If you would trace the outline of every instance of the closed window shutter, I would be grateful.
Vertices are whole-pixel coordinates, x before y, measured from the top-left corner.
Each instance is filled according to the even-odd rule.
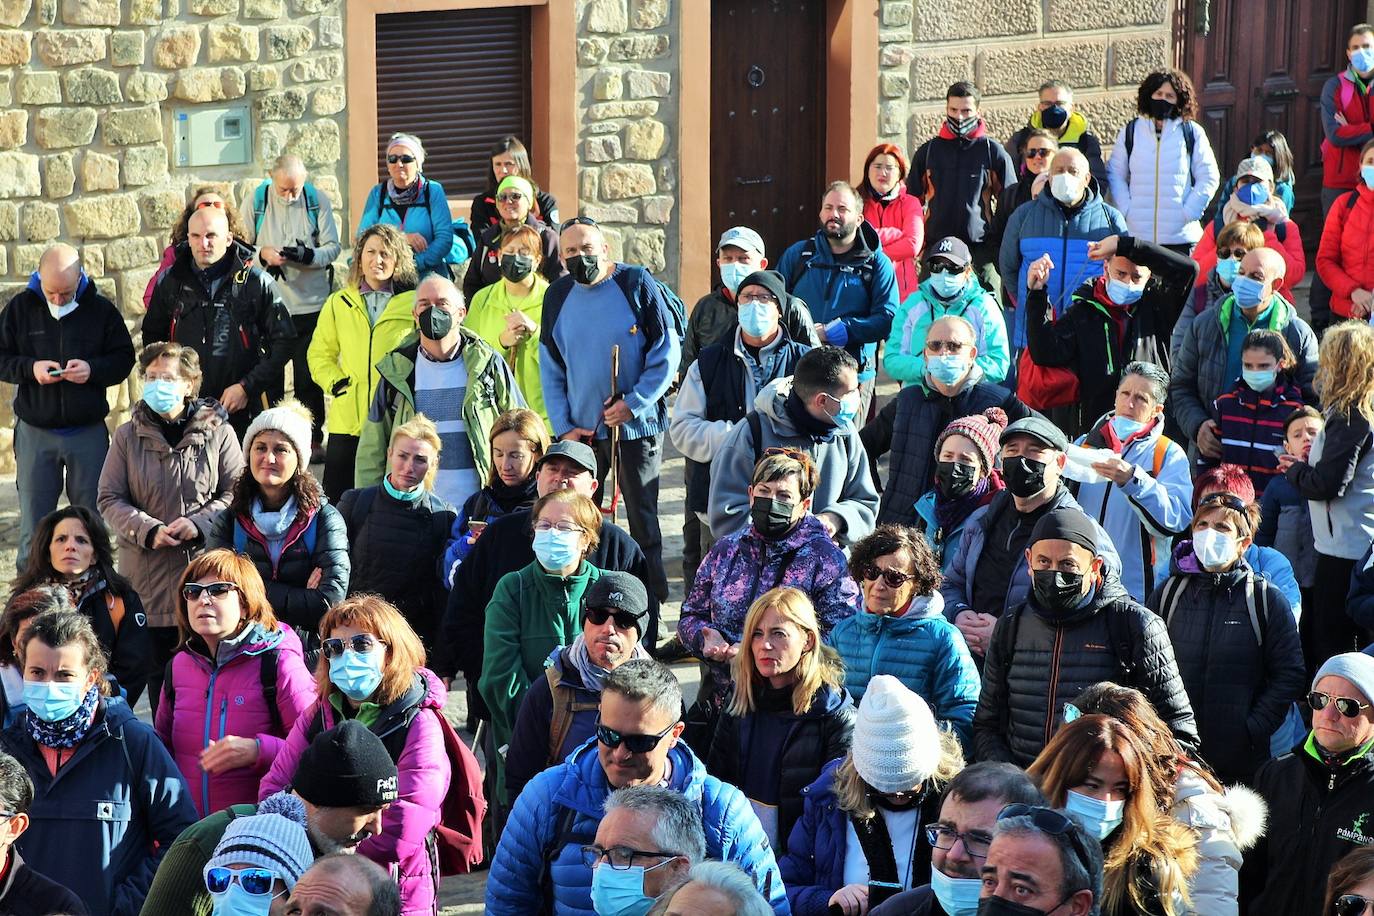
[[[386,178],[386,142],[396,131],[418,135],[426,151],[424,175],[441,182],[451,203],[469,200],[485,188],[490,172],[490,147],[504,135],[511,134],[530,142],[530,20],[528,7],[515,7],[378,15],[376,24],[379,181]]]

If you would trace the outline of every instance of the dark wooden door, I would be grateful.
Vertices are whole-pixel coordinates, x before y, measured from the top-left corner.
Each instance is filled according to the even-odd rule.
[[[761,234],[771,263],[776,264],[786,246],[816,232],[824,183],[825,0],[711,0],[711,181],[712,245],[727,227],[746,224]]]

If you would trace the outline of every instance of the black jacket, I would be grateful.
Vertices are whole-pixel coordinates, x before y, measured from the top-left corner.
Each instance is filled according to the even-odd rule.
[[[1090,685],[1109,680],[1141,690],[1179,740],[1192,749],[1198,744],[1196,724],[1163,620],[1125,594],[1116,578],[1109,576],[1086,607],[1058,617],[1040,609],[1033,597],[1002,616],[996,624],[984,665],[982,689],[973,723],[977,759],[1006,761],[1029,767],[1062,721],[1062,708]]]
[[[506,795],[513,803],[528,782],[545,769],[558,763],[593,736],[598,713],[600,693],[586,686],[579,671],[570,660],[568,647],[557,650],[557,660],[549,664],[559,672],[561,701],[572,704],[571,718],[558,750],[550,753],[554,700],[547,676],[536,677],[521,701],[505,760]]]
[[[1282,724],[1292,703],[1303,695],[1307,678],[1300,643],[1290,606],[1280,590],[1255,574],[1243,560],[1231,570],[1216,574],[1200,570],[1189,543],[1180,546],[1174,558],[1172,576],[1154,590],[1146,605],[1164,618],[1183,682],[1195,714],[1200,738],[1200,755],[1225,783],[1250,782],[1258,766],[1269,757],[1270,735]]]
[[[700,298],[691,309],[684,340],[678,378],[684,378],[691,365],[705,348],[723,341],[728,335],[733,343],[733,334],[738,325],[738,306],[732,296],[728,298],[723,286],[718,286],[710,293]],[[788,294],[780,310],[780,323],[785,329],[792,341],[814,347],[819,345],[810,311],[806,304],[796,297]]]
[[[143,321],[142,338],[145,344],[158,341],[173,341],[194,347],[200,356],[203,375],[202,392],[215,398],[233,384],[242,384],[249,395],[248,415],[254,415],[265,408],[264,397],[281,390],[284,366],[290,357],[296,335],[292,320],[266,273],[254,264],[253,249],[234,240],[225,256],[233,260],[228,273],[212,294],[195,267],[189,247],[179,247],[174,263],[157,283]]]
[[[480,236],[483,230],[500,223],[500,214],[495,199],[495,190],[478,194],[473,200],[470,213],[469,224],[475,236]],[[531,211],[532,215],[557,229],[557,217],[558,207],[555,197],[541,189],[535,191],[535,204]]]
[[[471,303],[479,289],[501,280],[499,241],[502,231],[498,224],[477,230],[477,249],[469,259],[462,283],[462,291],[467,302]],[[551,282],[566,272],[559,256],[557,231],[531,215],[524,223],[540,235],[542,244],[542,260],[538,272]]]
[[[4,879],[0,884],[0,912],[8,916],[87,916],[89,911],[79,897],[66,888],[29,867],[23,860],[16,848],[10,847],[9,860]]]
[[[1108,186],[1108,176],[1099,138],[1093,133],[1085,131],[1072,142],[1058,141],[1060,149],[1077,148],[1088,161],[1091,176],[1097,183],[1099,190],[1105,192]],[[1034,128],[1028,125],[1016,131],[1009,140],[1006,149],[1019,175],[1022,169],[1024,158],[1024,149],[1029,134]]]
[[[926,203],[926,238],[932,241],[954,235],[971,246],[983,242],[989,232],[997,200],[1003,190],[1016,184],[1017,180],[1011,159],[999,142],[987,135],[984,125],[979,125],[973,137],[957,138],[946,124],[942,124],[939,134],[919,147],[913,156],[907,182],[908,191]]]
[[[85,426],[103,422],[110,409],[105,390],[126,380],[135,363],[133,343],[118,310],[83,274],[76,300],[79,307],[59,321],[52,317],[35,273],[26,288],[14,296],[0,314],[0,380],[17,386],[13,404],[16,417],[33,426],[52,429]],[[33,364],[40,360],[52,360],[63,366],[71,359],[85,360],[91,367],[90,380],[79,385],[65,380],[42,386],[33,376]]]
[[[109,669],[119,685],[127,692],[126,700],[131,706],[137,703],[150,677],[159,670],[144,608],[139,596],[131,587],[106,585],[85,597],[78,609],[91,621],[99,641],[109,660]],[[117,629],[111,615],[111,604],[114,599],[122,601],[124,608],[122,619]]]

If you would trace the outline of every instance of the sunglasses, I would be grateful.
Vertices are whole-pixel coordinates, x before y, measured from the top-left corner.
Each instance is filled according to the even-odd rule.
[[[371,634],[362,633],[354,635],[346,641],[340,638],[330,638],[322,641],[322,653],[326,659],[332,659],[342,655],[343,651],[347,648],[361,655],[370,654],[376,647],[388,645]]]
[[[647,753],[654,749],[661,741],[667,735],[671,732],[676,723],[671,724],[658,734],[645,734],[625,735],[602,724],[598,721],[596,725],[596,735],[599,742],[612,749],[618,748],[623,744],[630,753],[637,754]]]
[[[212,894],[225,894],[233,883],[238,883],[244,892],[252,896],[266,896],[272,894],[273,884],[278,878],[275,872],[265,868],[255,867],[235,870],[225,867],[212,867],[205,873],[205,883],[208,891]]]
[[[801,450],[789,447],[780,447],[776,446],[767,448],[763,451],[764,456],[784,456],[799,462],[804,459],[810,460],[808,455]]]
[[[1346,718],[1357,718],[1362,710],[1370,708],[1370,703],[1361,703],[1353,698],[1341,697],[1334,697],[1323,692],[1313,691],[1307,695],[1307,702],[1314,711],[1322,710],[1329,704],[1333,702],[1341,715]]]
[[[1047,158],[1053,154],[1054,150],[1047,148],[1038,148],[1034,149],[1027,149],[1024,157],[1037,159],[1042,158]]]
[[[947,352],[951,354],[958,354],[965,348],[966,344],[962,342],[954,341],[926,340],[925,349],[929,352],[937,354],[943,352]]]
[[[947,261],[941,260],[933,260],[928,263],[928,269],[931,274],[944,273],[961,273],[964,269]]]
[[[182,590],[182,597],[189,602],[199,599],[203,593],[207,593],[213,598],[220,598],[239,588],[235,583],[221,581],[206,584],[194,583],[187,583]]]
[[[1243,259],[1250,249],[1241,248],[1241,247],[1234,248],[1218,248],[1216,252],[1218,260],[1238,259]]]
[[[890,588],[898,588],[915,578],[914,574],[905,573],[894,570],[883,570],[871,564],[864,567],[860,572],[865,581],[876,581],[880,576]]]
[[[598,226],[598,224],[594,219],[584,216],[577,216],[562,222],[559,227],[560,234],[575,225]]]
[[[1198,502],[1198,508],[1219,506],[1243,513],[1246,509],[1246,504],[1238,497],[1232,494],[1221,492],[1215,492],[1205,496]]]
[[[1354,894],[1347,894],[1339,897],[1334,901],[1333,911],[1336,916],[1363,916],[1369,906],[1374,903],[1374,899]]]
[[[1035,827],[1045,833],[1058,837],[1066,837],[1079,861],[1086,871],[1092,872],[1092,860],[1083,844],[1077,824],[1066,814],[1058,810],[1043,806],[1016,803],[1005,806],[998,814],[997,821],[1024,816],[1029,817]]]
[[[609,609],[588,607],[584,609],[585,618],[594,625],[599,626],[604,625],[608,619],[614,619],[615,626],[620,629],[632,629],[639,630],[642,616],[624,611],[613,611]]]
[[[391,154],[386,157],[387,164],[413,164],[417,159],[411,155],[402,154],[402,155]]]
[[[505,193],[498,195],[497,200],[502,203],[514,204],[518,203],[524,199],[524,195],[519,193]]]
[[[214,208],[223,210],[225,206],[223,200],[204,200],[196,203],[196,209]]]

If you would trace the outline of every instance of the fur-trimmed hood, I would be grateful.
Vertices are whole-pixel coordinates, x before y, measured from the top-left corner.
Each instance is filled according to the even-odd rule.
[[[1208,782],[1193,770],[1185,768],[1177,780],[1173,811],[1178,820],[1197,829],[1213,828],[1228,831],[1234,843],[1242,852],[1252,848],[1266,833],[1268,811],[1266,803],[1258,793],[1242,785],[1227,786],[1221,794],[1217,793]]]

